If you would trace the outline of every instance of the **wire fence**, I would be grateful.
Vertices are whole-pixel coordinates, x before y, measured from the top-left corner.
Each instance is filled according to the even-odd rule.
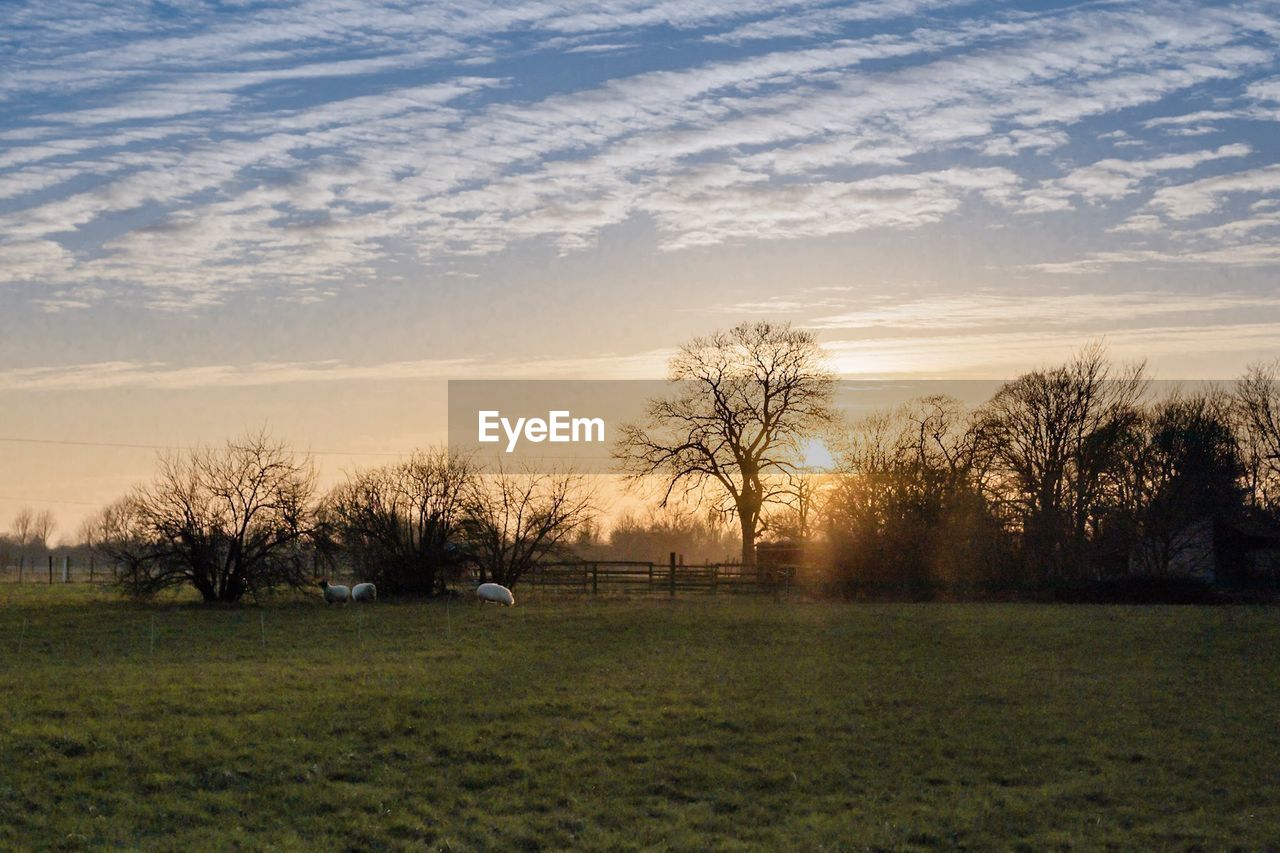
[[[115,565],[106,564],[94,557],[73,556],[49,554],[6,559],[0,562],[0,583],[29,583],[46,584],[69,583],[99,583],[112,581],[115,577]]]

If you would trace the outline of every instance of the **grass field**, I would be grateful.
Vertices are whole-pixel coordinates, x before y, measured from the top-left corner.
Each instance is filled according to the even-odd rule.
[[[303,602],[235,609],[129,604],[90,588],[0,587],[0,848],[120,846],[167,848],[649,848],[1208,847],[1280,845],[1280,612],[1274,609],[1001,605],[852,605],[744,600],[532,600],[513,610],[412,603],[341,609]]]

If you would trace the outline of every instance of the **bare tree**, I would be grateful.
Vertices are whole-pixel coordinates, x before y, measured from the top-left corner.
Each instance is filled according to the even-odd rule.
[[[764,527],[771,536],[801,542],[808,542],[816,533],[817,511],[828,485],[828,478],[817,470],[806,466],[796,470],[788,479],[788,488],[777,500],[778,506],[768,514]]]
[[[443,592],[449,571],[461,564],[464,511],[477,474],[469,458],[441,450],[415,453],[409,461],[355,474],[328,494],[321,512],[341,547],[355,559],[363,578],[377,582],[385,593],[433,595]]]
[[[1023,539],[1025,557],[1030,567],[1048,577],[1083,570],[1089,528],[1127,436],[1137,428],[1141,419],[1140,404],[1146,385],[1142,364],[1117,372],[1108,364],[1103,347],[1096,344],[1085,347],[1071,362],[1060,367],[1028,373],[1003,386],[983,410],[979,431],[992,460],[992,498],[1008,502]]]
[[[56,526],[56,518],[50,510],[35,511],[29,507],[24,507],[19,510],[14,519],[11,529],[14,541],[21,548],[38,548],[43,549],[48,547],[48,540]]]
[[[682,347],[669,364],[669,379],[682,387],[672,398],[651,400],[645,423],[623,425],[615,453],[634,483],[657,477],[664,483],[661,502],[665,505],[677,494],[715,495],[719,510],[738,519],[743,565],[755,565],[755,541],[763,526],[765,506],[786,498],[802,457],[803,442],[829,421],[834,377],[825,367],[825,354],[812,333],[781,324],[755,321],[693,341]]]
[[[572,472],[558,473],[509,472],[500,470],[474,478],[467,501],[464,524],[469,558],[478,571],[480,578],[512,587],[537,564],[564,554],[574,535],[581,527],[594,519],[596,512],[592,495],[583,476]]]
[[[23,548],[30,546],[36,513],[29,507],[22,507],[16,514],[11,527],[12,536],[16,545]]]
[[[1236,385],[1235,398],[1239,419],[1242,423],[1242,440],[1245,446],[1246,460],[1254,505],[1271,509],[1280,508],[1280,360],[1267,363],[1258,363],[1250,366],[1245,375]]]
[[[98,520],[97,548],[120,565],[119,582],[128,593],[146,597],[168,588],[192,585],[207,602],[231,602],[281,586],[301,586],[311,580],[311,550],[314,520],[311,502],[315,487],[315,474],[310,459],[299,460],[285,446],[260,433],[227,443],[224,449],[198,449],[161,458],[157,479],[104,510]]]
[[[150,564],[160,559],[160,546],[140,509],[136,492],[111,503],[85,521],[82,531],[84,541],[93,551],[112,561],[115,566],[113,573],[117,581],[143,577],[152,570]],[[126,591],[141,595],[140,590],[132,586],[125,586]]]
[[[719,513],[698,513],[692,507],[670,504],[664,507],[652,507],[642,516],[635,513],[627,513],[619,518],[609,533],[610,550],[620,559],[662,562],[673,552],[682,554],[691,562],[722,561],[739,547],[735,532],[728,527]]]
[[[31,544],[43,548],[47,548],[49,539],[56,526],[56,518],[51,510],[42,510],[35,515],[31,536]]]
[[[957,400],[933,395],[866,418],[856,424],[842,443],[838,469],[822,507],[836,579],[849,594],[892,592],[896,594],[927,595],[937,583],[980,583],[994,580],[1001,567],[994,557],[1004,541],[997,523],[980,489],[987,462],[969,417]]]

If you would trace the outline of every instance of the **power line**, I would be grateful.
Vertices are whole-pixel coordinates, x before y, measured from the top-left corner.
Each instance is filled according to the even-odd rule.
[[[151,450],[189,450],[194,448],[187,446],[77,440],[45,439],[22,437],[8,437],[0,436],[0,442],[65,446],[99,447],[104,448]],[[375,451],[299,450],[314,455],[339,456],[359,456],[402,457],[411,455],[410,451],[397,452]]]
[[[18,497],[9,495],[0,495],[0,500],[12,501],[24,503],[36,503],[65,504],[83,506],[99,507],[103,504],[92,502],[47,498]]]

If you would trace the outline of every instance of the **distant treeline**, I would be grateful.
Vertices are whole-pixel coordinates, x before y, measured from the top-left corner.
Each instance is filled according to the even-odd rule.
[[[1275,366],[1255,366],[1239,382],[1154,395],[1141,367],[1118,369],[1108,364],[1099,348],[1091,346],[1068,364],[1026,374],[1006,384],[986,403],[970,410],[948,397],[931,396],[867,418],[840,437],[840,464],[835,472],[811,478],[802,526],[780,524],[775,532],[808,540],[813,555],[828,567],[833,588],[850,595],[882,593],[921,596],[947,589],[976,592],[1050,587],[1069,588],[1140,578],[1197,579],[1233,584],[1274,584],[1280,564],[1280,389]]]
[[[0,569],[12,567],[22,563],[29,567],[44,565],[50,555],[60,560],[64,557],[77,561],[87,560],[90,550],[84,543],[53,545],[50,540],[57,525],[55,515],[49,510],[37,511],[29,507],[23,507],[12,517],[8,533],[0,533]]]

